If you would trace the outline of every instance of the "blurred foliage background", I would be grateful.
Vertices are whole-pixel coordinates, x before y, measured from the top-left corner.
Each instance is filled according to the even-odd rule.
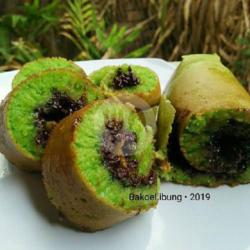
[[[75,60],[81,60],[105,58],[132,57],[160,57],[170,61],[176,61],[181,59],[181,55],[192,53],[218,53],[226,65],[230,67],[246,87],[250,85],[250,0],[121,0],[70,0],[66,1],[60,0],[19,0],[7,1],[0,0],[0,71],[4,71],[18,68],[23,64],[34,59],[46,56],[60,56]]]

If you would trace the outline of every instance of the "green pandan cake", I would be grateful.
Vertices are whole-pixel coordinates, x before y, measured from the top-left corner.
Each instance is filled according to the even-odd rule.
[[[6,157],[11,162],[18,167],[28,170],[40,170],[40,159],[50,133],[56,123],[68,115],[84,106],[98,97],[99,93],[86,77],[81,73],[67,69],[56,69],[42,72],[29,78],[14,88],[12,92],[6,97],[1,106],[0,111],[0,132],[1,136],[0,145],[0,150]]]
[[[43,177],[48,196],[52,202],[72,224],[82,230],[93,231],[103,229],[156,206],[159,183],[156,172],[153,168],[154,159],[153,136],[152,129],[143,125],[135,111],[122,103],[109,100],[95,102],[74,113],[60,122],[53,131],[46,148],[43,160]]]
[[[163,179],[184,184],[212,186],[217,186],[221,184],[226,184],[233,185],[250,182],[250,96],[229,70],[220,62],[220,58],[216,55],[190,55],[184,57],[171,81],[167,92],[167,96],[170,100],[176,109],[176,117],[173,131],[168,148],[169,152],[168,156],[171,163],[171,170],[162,174]]]
[[[158,104],[160,100],[161,93],[159,79],[156,73],[149,68],[137,65],[130,65],[124,64],[119,66],[107,66],[100,69],[90,74],[90,78],[94,83],[102,88],[106,96],[112,96],[116,95],[121,99],[125,101],[130,102],[136,106],[145,109]]]
[[[100,86],[102,79],[112,70],[116,69],[116,66],[105,66],[101,68],[100,69],[93,72],[89,75],[89,77],[95,85]]]
[[[76,71],[83,74],[84,75],[86,75],[82,68],[81,68],[71,61],[64,58],[56,57],[52,57],[48,58],[42,58],[25,64],[16,75],[13,80],[12,83],[12,87],[16,86],[26,79],[34,74],[37,74],[46,70],[53,69],[58,69],[65,68],[69,69],[73,71]]]

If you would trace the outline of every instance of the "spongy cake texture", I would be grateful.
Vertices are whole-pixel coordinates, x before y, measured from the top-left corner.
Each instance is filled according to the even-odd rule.
[[[61,69],[45,71],[39,75],[35,75],[34,77],[28,79],[20,85],[16,87],[14,91],[9,94],[6,112],[6,124],[10,135],[14,143],[18,145],[19,148],[23,153],[35,158],[35,159],[39,159],[44,150],[35,144],[36,127],[34,125],[34,111],[37,107],[42,106],[51,98],[53,89],[67,93],[72,98],[76,100],[85,94],[88,101],[90,101],[97,98],[88,81],[82,74],[74,71]]]
[[[162,175],[163,179],[185,184],[215,186],[222,184],[236,185],[237,184],[250,182],[250,163],[249,159],[250,151],[249,147],[250,143],[250,96],[233,75],[221,62],[217,55],[192,55],[188,56],[184,56],[183,60],[172,79],[167,92],[167,96],[170,100],[176,109],[175,129],[169,146],[170,160],[172,159],[172,170]]]
[[[113,177],[102,160],[101,149],[102,140],[106,122],[111,119],[123,120],[124,128],[137,134],[137,147],[135,156],[139,163],[138,175],[143,176],[147,175],[152,167],[154,157],[154,153],[152,141],[152,129],[144,127],[136,113],[128,107],[123,104],[116,101],[106,100],[93,103],[78,111],[61,121],[52,133],[45,151],[43,162],[43,174],[45,186],[49,197],[51,201],[65,216],[73,225],[85,231],[95,231],[109,227],[114,224],[140,213],[144,212],[157,204],[157,196],[159,189],[159,181],[158,179],[153,183],[140,186],[130,186],[124,185],[120,180]]]
[[[81,68],[71,61],[65,59],[65,58],[56,57],[52,57],[50,58],[46,58],[38,59],[36,60],[25,64],[16,75],[13,80],[12,84],[13,88],[29,77],[33,75],[46,70],[53,69],[67,68],[73,70],[71,71],[76,71],[85,75],[85,73]]]
[[[129,187],[124,187],[118,180],[114,180],[106,168],[104,167],[100,157],[100,147],[102,135],[104,128],[105,120],[115,119],[124,121],[124,128],[136,133],[137,137],[137,148],[135,156],[139,163],[138,169],[139,175],[147,175],[152,167],[154,156],[152,139],[153,140],[152,130],[149,128],[145,129],[138,117],[136,113],[127,108],[122,104],[106,102],[101,102],[93,105],[84,115],[82,124],[80,123],[75,133],[75,141],[73,146],[77,156],[77,164],[80,168],[81,173],[85,176],[90,184],[95,187],[97,193],[114,205],[118,206],[122,206],[127,209],[135,209],[139,207],[143,209],[150,205],[154,205],[156,201],[130,201],[128,198],[130,193],[138,194],[140,193],[144,194],[157,193],[156,185],[150,185],[137,188]]]

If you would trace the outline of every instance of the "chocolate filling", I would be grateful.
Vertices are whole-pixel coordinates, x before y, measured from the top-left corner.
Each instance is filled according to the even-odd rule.
[[[112,175],[112,177],[118,179],[125,186],[132,186],[151,185],[156,182],[156,173],[152,168],[147,176],[138,176],[138,168],[139,162],[134,156],[137,146],[137,137],[135,133],[123,129],[123,122],[113,119],[107,121],[105,125],[105,129],[102,136],[101,153],[102,159],[104,164]]]
[[[45,147],[50,133],[56,124],[61,120],[72,113],[82,108],[86,103],[86,99],[83,95],[79,100],[74,100],[64,92],[59,91],[55,89],[52,89],[52,95],[48,102],[34,110],[34,119],[35,119],[34,123],[37,128],[37,133],[35,138],[36,144]]]
[[[113,88],[116,89],[122,89],[122,88],[135,86],[139,84],[139,79],[133,74],[132,69],[129,65],[128,70],[128,72],[127,73],[123,72],[121,68],[119,67],[116,73],[116,75],[113,80]]]
[[[231,119],[222,127],[217,131],[210,137],[210,142],[207,147],[209,152],[208,155],[209,159],[208,159],[210,171],[215,173],[219,173],[236,174],[244,172],[250,163],[250,128],[249,124],[244,123]]]

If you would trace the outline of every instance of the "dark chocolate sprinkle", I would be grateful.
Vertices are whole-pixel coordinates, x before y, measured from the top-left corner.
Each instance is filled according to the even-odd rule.
[[[55,89],[52,89],[52,96],[47,103],[42,106],[38,107],[34,110],[34,123],[37,128],[37,133],[35,139],[36,144],[45,147],[51,131],[58,122],[75,111],[80,110],[86,103],[86,99],[84,95],[79,100],[74,100],[68,95],[64,92],[59,91]]]
[[[233,119],[229,119],[227,124],[222,127],[210,136],[210,141],[207,146],[208,150],[208,159],[210,171],[215,173],[219,173],[236,174],[244,172],[250,162],[250,149],[249,145],[250,137],[250,132],[249,125],[239,122]]]
[[[155,183],[156,179],[156,174],[153,168],[147,176],[138,176],[138,166],[139,162],[136,160],[134,155],[137,147],[137,137],[135,133],[123,129],[123,122],[113,119],[107,121],[105,125],[105,129],[102,136],[101,153],[102,161],[109,171],[113,178],[118,179],[125,186],[132,186],[151,185]]]
[[[138,78],[136,77],[132,71],[132,69],[129,65],[128,70],[128,72],[127,73],[122,71],[123,70],[119,67],[113,80],[113,88],[116,89],[121,89],[127,87],[132,87],[138,85],[140,83]]]

